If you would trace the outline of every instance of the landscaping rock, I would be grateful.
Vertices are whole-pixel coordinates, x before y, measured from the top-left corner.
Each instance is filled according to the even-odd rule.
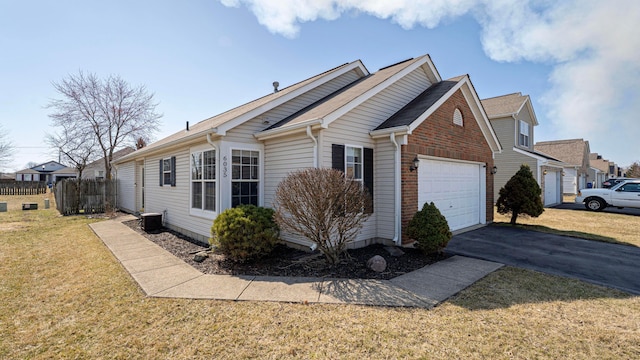
[[[196,262],[200,263],[204,261],[205,259],[209,257],[209,253],[205,251],[202,251],[195,254],[193,260]]]
[[[380,273],[386,270],[387,265],[386,261],[383,257],[379,255],[376,255],[372,257],[367,261],[367,267],[376,272]]]
[[[385,246],[384,249],[392,256],[397,257],[401,256],[405,254],[406,253],[399,248],[400,247],[392,246]]]

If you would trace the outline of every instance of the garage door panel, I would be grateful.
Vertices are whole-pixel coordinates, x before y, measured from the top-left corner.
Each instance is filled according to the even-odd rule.
[[[430,159],[426,160],[422,159],[419,167],[418,196],[418,203],[420,210],[425,202],[433,202],[447,219],[451,229],[455,230],[480,223],[480,165],[476,164],[435,160]]]

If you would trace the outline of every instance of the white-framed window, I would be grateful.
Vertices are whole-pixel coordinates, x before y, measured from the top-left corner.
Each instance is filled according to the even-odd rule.
[[[363,182],[363,148],[359,147],[346,145],[345,148],[345,174],[347,178],[351,179],[356,181]]]
[[[260,151],[254,150],[232,149],[231,174],[232,172],[231,191],[231,206],[233,207],[244,204],[251,204],[259,207],[260,171]]]
[[[201,150],[192,150],[191,155],[190,167],[191,171],[190,179],[191,183],[191,210],[197,212],[215,212],[217,205],[217,193],[216,160],[216,150],[209,148]]]
[[[167,158],[162,160],[162,164],[163,184],[166,185],[171,185],[171,158]]]
[[[454,111],[453,118],[453,123],[456,125],[463,126],[463,117],[461,112],[457,107]]]
[[[529,125],[528,123],[521,120],[519,122],[519,144],[520,146],[529,147],[529,133],[530,135],[529,129]]]

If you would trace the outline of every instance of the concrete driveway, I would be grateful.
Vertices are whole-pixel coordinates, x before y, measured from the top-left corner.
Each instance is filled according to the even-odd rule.
[[[574,278],[640,295],[640,248],[636,247],[598,242],[501,226],[489,226],[454,236],[446,248],[446,252],[487,260],[561,276]]]

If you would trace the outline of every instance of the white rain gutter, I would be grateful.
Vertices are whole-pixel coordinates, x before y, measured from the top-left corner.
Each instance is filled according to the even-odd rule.
[[[394,235],[393,242],[397,245],[401,245],[400,222],[401,200],[401,180],[400,151],[400,147],[395,138],[395,132],[390,133],[390,139],[391,143],[395,146],[394,157],[394,226]]]
[[[308,137],[312,140],[314,144],[313,151],[313,164],[314,168],[318,168],[318,141],[313,135],[311,129],[311,125],[308,125],[306,129],[306,133]]]

